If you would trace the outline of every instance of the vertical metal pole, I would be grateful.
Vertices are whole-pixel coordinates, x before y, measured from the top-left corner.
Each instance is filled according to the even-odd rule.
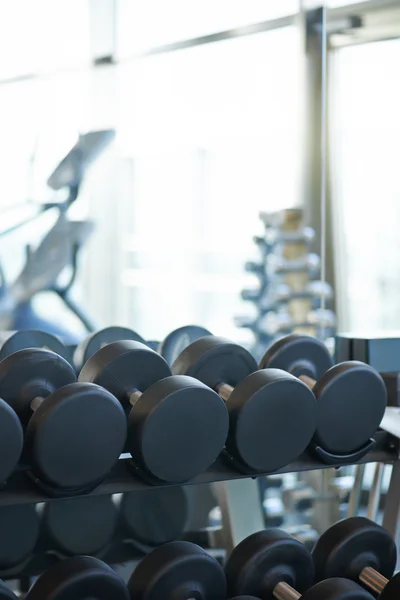
[[[383,480],[384,469],[385,465],[382,463],[376,463],[373,481],[369,496],[367,516],[370,520],[376,521],[379,509],[379,505],[381,496],[382,478]]]
[[[350,496],[347,516],[350,518],[356,516],[358,513],[360,502],[362,487],[363,480],[365,472],[365,463],[360,465],[356,466],[356,470],[355,475],[353,487]]]
[[[397,547],[400,543],[400,527],[399,523],[400,519],[400,462],[398,459],[393,466],[388,491],[387,493],[383,518],[383,526],[391,535],[396,543]]]
[[[321,250],[321,238],[325,236],[324,247],[324,254],[321,258],[324,262],[323,273],[324,277],[330,284],[334,286],[334,273],[332,233],[330,220],[331,209],[328,140],[329,136],[328,117],[328,96],[330,84],[329,69],[329,57],[324,52],[329,49],[325,25],[326,19],[326,7],[322,7],[312,10],[302,9],[301,14],[301,27],[305,61],[304,67],[303,148],[303,203],[306,221],[316,232],[314,244],[314,250],[319,254]],[[324,186],[325,202],[321,206],[321,193]],[[327,227],[321,227],[323,220]],[[327,130],[322,129],[323,123]]]
[[[112,62],[115,56],[116,50],[116,24],[117,0],[89,0],[89,15],[90,39],[92,59],[94,63],[105,62]]]

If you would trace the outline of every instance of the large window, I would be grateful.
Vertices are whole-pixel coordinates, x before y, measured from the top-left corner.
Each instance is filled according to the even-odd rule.
[[[119,65],[88,69],[90,17],[88,2],[53,2],[40,0],[31,16],[31,28],[41,40],[34,44],[31,34],[6,42],[12,59],[2,79],[33,73],[39,77],[0,86],[2,103],[0,155],[7,168],[2,177],[2,205],[15,205],[28,197],[43,199],[49,196],[45,183],[48,175],[72,143],[78,131],[114,126],[118,132],[114,149],[89,173],[77,212],[94,220],[97,228],[85,254],[77,290],[100,324],[117,323],[133,326],[147,338],[161,338],[169,329],[190,322],[199,322],[219,334],[240,338],[241,332],[234,327],[234,316],[249,309],[240,300],[240,289],[253,282],[242,266],[254,254],[252,236],[259,232],[258,212],[299,204],[301,147],[300,132],[302,103],[301,48],[299,31],[289,20],[280,22],[278,29],[236,37],[236,28],[224,40],[134,59],[133,54],[155,46],[273,19],[284,19],[298,9],[298,0],[198,3],[189,10],[186,2],[141,2],[119,1],[116,29]],[[2,259],[16,266],[16,249],[8,239]],[[8,14],[14,25],[25,4],[18,0]],[[38,228],[29,233],[37,237]]]
[[[85,0],[2,0],[0,7],[0,51],[2,58],[0,62],[0,80],[11,79],[27,75],[68,68],[81,67],[90,63],[89,11],[89,4]]]
[[[189,39],[212,34],[240,27],[244,27],[268,20],[295,14],[299,7],[299,0],[245,0],[192,0],[188,2],[184,0],[170,0],[166,2],[162,0],[118,0],[117,23],[117,33],[118,55],[124,57],[156,47]]]
[[[233,325],[234,315],[243,311],[239,297],[240,289],[247,283],[242,264],[252,255],[252,236],[258,232],[258,212],[298,204],[300,101],[299,39],[295,28],[288,28],[146,58],[119,68],[119,88],[118,134],[120,151],[133,160],[132,226],[124,241],[128,257],[121,281],[131,292],[136,311],[131,316],[135,325],[151,337],[157,336],[184,322],[198,322],[226,335],[239,336]]]
[[[400,59],[400,39],[344,48],[336,52],[333,79],[334,94],[332,98],[333,120],[332,134],[333,150],[333,192],[337,238],[337,278],[343,328],[363,330],[390,329],[400,329],[400,306],[398,300],[400,292],[400,280],[398,262],[400,254],[400,239],[398,229],[400,217],[400,182],[398,174],[398,165],[400,129],[400,79],[398,75],[398,66]]]

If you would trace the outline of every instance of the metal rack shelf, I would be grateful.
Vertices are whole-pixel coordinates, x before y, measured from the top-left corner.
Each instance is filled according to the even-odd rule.
[[[53,501],[57,499],[46,494],[29,476],[25,470],[21,469],[11,476],[4,489],[0,490],[0,506]],[[133,474],[129,457],[121,457],[104,481],[87,495],[103,495],[137,491],[157,487],[149,484]],[[387,432],[379,431],[376,436],[376,444],[373,450],[353,464],[359,464],[379,462],[386,463],[393,463],[398,460],[400,449],[399,440]],[[219,458],[208,470],[184,485],[211,483],[248,479],[254,479],[255,477],[238,472],[229,466],[223,459]],[[312,470],[328,468],[328,465],[317,461],[310,453],[306,452],[299,459],[276,472],[277,474]],[[342,464],[329,465],[329,468],[341,468]],[[270,475],[272,473],[261,473],[256,476]]]

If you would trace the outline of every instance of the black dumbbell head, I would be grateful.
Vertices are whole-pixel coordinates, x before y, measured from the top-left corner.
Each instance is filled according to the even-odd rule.
[[[98,554],[107,547],[111,540],[117,525],[117,509],[110,496],[93,496],[87,497],[75,498],[46,503],[43,512],[43,531],[49,543],[50,548],[67,556],[84,555],[93,555]]]
[[[386,388],[380,375],[369,365],[355,361],[349,361],[333,366],[319,379],[313,389],[318,405],[318,423],[314,441],[316,445],[333,454],[344,455],[352,453],[363,447],[375,433],[379,427],[384,414],[387,402]]]
[[[263,369],[249,375],[236,386],[226,402],[230,417],[229,432],[226,446],[229,453],[251,470],[262,472],[272,472],[288,464],[299,456],[309,444],[315,432],[317,421],[317,405],[314,395],[305,384],[290,374],[278,369]]]
[[[0,399],[0,483],[4,483],[16,468],[18,464],[23,448],[23,431],[21,423],[14,409],[2,399]]]
[[[149,548],[155,547],[170,542],[181,539],[185,530],[188,518],[188,500],[184,489],[180,487],[163,487],[152,489],[123,494],[119,507],[119,511],[124,538],[131,540]]]
[[[223,448],[228,432],[229,419],[227,409],[223,400],[213,390],[194,378],[185,376],[176,376],[163,379],[155,383],[140,396],[129,414],[127,448],[136,463],[154,477],[164,482],[177,483],[186,481],[205,471],[215,460]]]
[[[373,596],[355,582],[342,578],[332,578],[320,582],[308,589],[302,596],[302,600],[373,600]]]
[[[398,573],[393,577],[391,578],[379,596],[379,600],[398,600],[400,593],[400,573]]]
[[[207,336],[199,339],[191,344],[181,353],[172,366],[173,374],[188,375],[200,380],[211,388],[215,388],[218,384],[225,383],[234,387],[241,381],[251,373],[257,370],[257,363],[250,353],[242,347],[224,338],[213,336]]]
[[[45,483],[56,488],[81,488],[92,485],[106,476],[121,454],[126,438],[127,427],[125,414],[119,402],[111,393],[97,385],[81,383],[73,383],[57,390],[40,405],[31,418],[26,430],[25,441],[26,456],[39,478]]]
[[[39,518],[34,505],[27,504],[16,506],[2,506],[0,509],[0,528],[1,532],[0,541],[0,569],[3,571],[21,565],[25,561],[32,556],[39,536]],[[2,598],[0,592],[0,599]]]
[[[31,402],[35,397],[45,397],[61,387],[76,381],[76,376],[73,368],[65,359],[51,351],[40,349],[23,349],[8,356],[0,362],[0,397],[13,407],[25,426],[32,415]]]
[[[0,342],[1,346],[0,353],[0,360],[19,350],[39,348],[53,351],[67,360],[70,360],[70,351],[65,345],[57,336],[37,330],[20,330],[22,331],[8,332],[4,332],[0,333]]]
[[[62,560],[46,570],[35,582],[29,592],[29,600],[85,600],[89,598],[95,600],[130,600],[128,590],[121,578],[108,565],[96,558],[87,556],[80,556]]]
[[[129,340],[145,343],[144,339],[134,331],[128,328],[115,326],[102,329],[89,336],[78,345],[74,353],[73,362],[79,372],[83,366],[89,359],[94,354],[104,346],[111,343],[120,341]]]
[[[296,376],[305,375],[317,380],[333,365],[333,360],[325,344],[319,340],[310,336],[292,334],[280,339],[272,344],[262,358],[259,364],[260,368],[275,368],[284,370]]]
[[[332,526],[321,535],[312,552],[316,573],[316,577],[318,581],[332,577],[343,577],[358,582],[358,577],[364,567],[372,567],[386,578],[390,579],[396,567],[397,557],[396,545],[387,531],[382,527],[364,517],[352,517],[339,522]]]
[[[128,587],[131,597],[137,600],[156,600],[172,598],[194,598],[198,600],[218,600],[226,597],[226,582],[224,572],[218,562],[197,545],[186,542],[171,542],[155,549],[142,560],[133,573],[128,583]]]
[[[277,529],[268,529],[251,535],[238,544],[231,554],[226,564],[225,569],[229,596],[244,594],[254,595],[265,600],[274,600],[273,591],[276,584],[284,581],[301,594],[314,583],[314,567],[312,557],[304,545],[285,532]]]
[[[121,341],[111,343],[103,347],[90,357],[83,367],[79,375],[79,381],[91,382],[100,385],[115,395],[125,408],[129,407],[129,396],[135,389],[143,392],[157,381],[171,375],[171,371],[165,359],[142,343],[134,341]]]
[[[200,338],[207,336],[212,335],[208,330],[202,327],[193,325],[187,325],[179,328],[173,331],[161,342],[158,350],[161,355],[165,358],[169,365],[172,365],[181,352],[194,341]]]

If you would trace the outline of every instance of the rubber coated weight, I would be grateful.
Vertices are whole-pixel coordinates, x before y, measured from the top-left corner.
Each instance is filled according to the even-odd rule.
[[[14,408],[25,428],[25,452],[35,474],[44,483],[55,488],[79,488],[91,485],[104,477],[116,461],[122,451],[126,436],[126,421],[124,413],[118,401],[108,392],[98,386],[76,383],[75,371],[63,358],[50,351],[25,349],[13,354],[0,361],[0,396]],[[32,401],[42,399],[34,408]]]
[[[155,549],[140,562],[128,582],[128,589],[133,600],[158,600],[162,597],[166,600],[171,600],[176,598],[202,600],[219,600],[226,597],[226,582],[224,572],[218,562],[197,545],[186,542],[171,542]]]
[[[129,400],[133,393],[141,392],[136,399],[128,417],[128,436],[126,448],[140,469],[160,481],[179,483],[189,480],[209,467],[221,451],[225,442],[228,430],[228,417],[225,405],[219,396],[205,385],[190,377],[171,377],[169,367],[165,360],[158,354],[139,342],[126,341],[113,343],[104,347],[89,359],[79,375],[79,380],[91,381],[99,384],[113,393],[125,408],[130,407]]]
[[[129,414],[128,423],[128,449],[138,464],[160,480],[167,482],[185,482],[206,470],[215,460],[223,448],[228,432],[228,415],[224,403],[218,395],[205,385],[189,377],[177,376],[159,381],[149,388],[139,399]]]
[[[2,580],[0,580],[0,600],[17,600],[17,596],[12,592]]]
[[[396,545],[387,531],[382,527],[363,517],[352,517],[337,523],[324,532],[317,542],[312,552],[316,571],[316,579],[321,580],[331,577],[343,577],[358,582],[361,571],[366,567],[372,567],[387,579],[391,578],[395,570],[397,559]]]
[[[124,537],[131,539],[134,543],[137,542],[141,549],[150,549],[166,543],[180,539],[184,533],[188,518],[188,499],[182,487],[168,487],[166,488],[158,488],[123,494],[119,508],[120,519]]]
[[[114,326],[105,328],[94,333],[87,338],[77,346],[73,356],[73,362],[79,372],[83,365],[87,362],[90,357],[107,344],[118,341],[131,340],[145,343],[144,339],[134,331],[129,328]]]
[[[239,383],[232,392],[226,403],[230,418],[230,424],[226,447],[229,453],[252,470],[262,472],[272,472],[292,462],[306,449],[314,434],[317,422],[317,405],[314,395],[300,380],[278,369],[264,369],[251,374]]]
[[[53,352],[41,349],[23,349],[8,356],[0,362],[0,395],[17,413],[23,425],[27,424],[32,415],[31,402],[35,397],[41,396],[45,397],[63,386],[76,382],[76,375],[71,365],[61,357]]]
[[[117,399],[109,392],[99,386],[75,382],[52,393],[34,413],[26,429],[25,440],[25,449],[34,470],[41,480],[53,487],[78,489],[92,486],[103,479],[117,461],[123,450],[126,438],[127,427],[125,414]]]
[[[380,375],[370,366],[360,362],[348,361],[336,365],[327,371],[314,386],[313,391],[316,397],[318,405],[318,423],[313,442],[333,454],[342,455],[350,454],[361,448],[376,432],[379,427],[385,412],[387,401],[386,388]]]
[[[318,422],[313,440],[314,446],[319,446],[330,454],[343,456],[351,454],[365,446],[378,428],[383,417],[387,402],[386,391],[382,378],[373,368],[366,364],[354,361],[345,362],[332,366],[332,359],[326,346],[320,341],[308,336],[290,335],[273,344],[260,361],[259,368],[283,368],[297,377],[304,375],[318,380],[312,389],[318,404]]]
[[[260,368],[274,368],[281,369],[288,372],[297,377],[301,375],[305,375],[317,380],[333,365],[333,360],[327,348],[323,342],[310,336],[293,334],[284,337],[272,344],[262,358],[260,364]]]
[[[226,564],[225,571],[227,582],[228,596],[247,594],[256,596],[265,600],[274,600],[273,589],[280,582],[285,582],[301,594],[314,583],[314,567],[311,555],[304,545],[285,532],[277,529],[268,529],[252,534],[246,538],[235,547]]]
[[[153,384],[171,375],[170,367],[161,356],[142,343],[134,341],[117,341],[104,346],[89,358],[83,367],[78,377],[79,381],[91,382],[100,385],[114,394],[126,409],[130,409],[129,399],[133,389],[143,392]]]
[[[187,347],[175,362],[172,368],[175,373],[183,373],[197,377],[218,391],[218,384],[227,383],[231,385],[237,383],[227,399],[226,404],[230,419],[226,448],[230,456],[253,472],[272,472],[286,465],[300,455],[310,442],[315,431],[317,420],[317,405],[314,395],[300,380],[281,370],[275,369],[267,369],[253,372],[256,364],[253,358],[245,349],[222,338],[209,337],[200,339]]]
[[[302,600],[373,600],[373,596],[359,585],[352,581],[342,578],[332,578],[320,582],[313,586],[302,595]]]
[[[6,482],[9,477],[17,467],[23,448],[23,429],[20,421],[14,409],[2,399],[0,397],[0,484]]]
[[[383,590],[379,596],[379,600],[398,600],[400,593],[400,573],[398,573],[393,577],[392,577]]]
[[[0,569],[3,571],[22,564],[26,560],[31,557],[37,543],[39,535],[39,518],[34,505],[27,504],[16,506],[2,506],[0,509]]]
[[[70,359],[70,351],[66,346],[57,336],[37,330],[20,330],[22,331],[6,332],[0,332],[0,343],[1,347],[0,352],[0,360],[1,360],[13,353],[25,349],[40,348],[52,351],[69,361]]]
[[[26,596],[27,600],[130,600],[127,588],[122,580],[108,565],[96,558],[87,556],[83,557],[79,556],[65,559],[48,568],[36,581]]]
[[[163,342],[159,344],[158,352],[165,358],[169,365],[172,365],[183,350],[193,342],[198,339],[213,334],[203,327],[193,325],[189,325],[178,328],[167,335]]]
[[[257,370],[257,363],[250,353],[241,346],[221,337],[210,336],[198,339],[183,350],[172,366],[172,373],[179,375],[187,375],[196,378],[213,389],[221,383],[225,383],[234,387],[247,376]]]
[[[43,511],[43,531],[52,547],[63,554],[72,556],[81,554],[94,555],[99,554],[110,543],[117,525],[117,510],[111,496],[93,496],[89,497],[76,498],[47,503]]]

